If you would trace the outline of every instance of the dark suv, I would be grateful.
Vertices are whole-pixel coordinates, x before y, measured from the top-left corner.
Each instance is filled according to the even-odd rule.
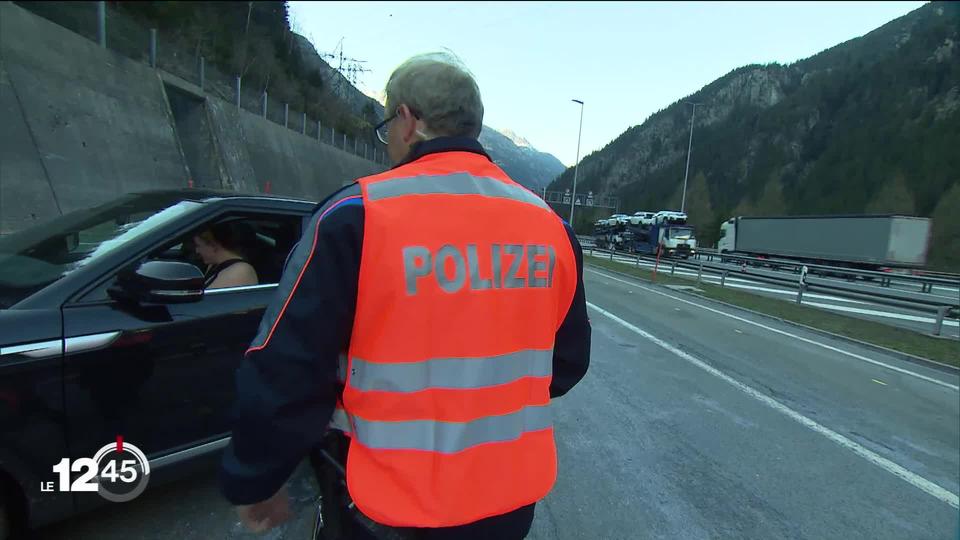
[[[101,206],[68,214],[41,225],[0,238],[0,506],[0,539],[9,536],[11,527],[35,527],[105,503],[96,493],[62,493],[41,490],[41,484],[58,479],[52,468],[62,460],[89,457],[120,435],[149,457],[152,486],[181,467],[218,451],[228,443],[228,410],[233,397],[233,373],[275,291],[287,256],[299,238],[315,206],[315,202],[226,192],[182,190],[136,193]],[[247,257],[260,277],[257,285],[203,291],[203,273],[191,243],[194,234],[220,221],[242,222],[254,231]]]

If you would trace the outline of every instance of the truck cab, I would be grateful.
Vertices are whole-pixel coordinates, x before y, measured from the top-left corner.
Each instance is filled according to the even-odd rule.
[[[736,241],[736,218],[731,218],[722,224],[720,230],[720,235],[717,247],[720,253],[726,253],[735,251]]]
[[[681,256],[685,258],[696,252],[696,247],[697,243],[693,228],[685,225],[671,225],[660,228],[660,234],[659,243],[664,254]]]

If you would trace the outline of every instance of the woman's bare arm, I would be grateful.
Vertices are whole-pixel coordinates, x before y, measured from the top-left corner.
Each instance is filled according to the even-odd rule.
[[[206,289],[210,289],[256,285],[258,284],[258,277],[255,270],[250,264],[243,262],[238,262],[221,271],[217,277]]]

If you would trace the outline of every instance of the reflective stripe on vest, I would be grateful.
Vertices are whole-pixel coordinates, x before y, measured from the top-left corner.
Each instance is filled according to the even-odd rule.
[[[334,421],[352,432],[347,468],[347,485],[356,507],[373,520],[390,526],[449,527],[505,513],[544,498],[556,480],[556,458],[549,395],[556,332],[568,311],[577,283],[576,259],[562,220],[539,197],[511,180],[483,155],[455,151],[429,155],[387,172],[359,180],[365,208],[364,238],[355,314],[346,369],[341,368],[343,399]]]
[[[328,429],[334,429],[342,432],[347,435],[352,435],[352,428],[350,419],[343,407],[342,401],[338,398],[334,412],[328,425]],[[338,360],[338,381],[343,385],[347,379],[348,359],[346,353],[340,353]]]
[[[372,184],[368,187],[368,198],[373,201],[407,195],[435,195],[439,194],[468,195],[479,195],[506,199],[531,204],[550,211],[550,207],[543,200],[528,190],[517,184],[509,184],[493,178],[472,175],[465,173],[455,173],[441,176],[429,176],[425,175],[394,179],[388,182]]]
[[[398,363],[373,363],[354,357],[350,366],[353,371],[350,381],[350,387],[364,391],[415,392],[435,388],[460,389],[480,388],[509,383],[525,377],[548,377],[552,375],[553,350],[526,350],[513,353],[489,357],[432,359],[420,362]]]
[[[328,429],[335,429],[349,435],[352,434],[352,429],[350,419],[340,403],[339,402],[335,409],[330,422],[328,425]]]
[[[355,439],[368,448],[384,450],[422,450],[443,453],[456,453],[482,444],[517,440],[523,434],[542,430],[552,427],[549,405],[542,406],[529,406],[514,413],[500,416],[485,417],[469,422],[443,422],[427,420],[415,420],[399,422],[382,422],[370,421],[357,417],[352,417],[356,428]]]
[[[346,353],[341,353],[338,358],[338,380],[341,384],[345,384],[347,379],[348,365],[348,357]]]

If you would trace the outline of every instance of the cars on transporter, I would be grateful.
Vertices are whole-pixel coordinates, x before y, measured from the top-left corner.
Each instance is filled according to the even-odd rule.
[[[656,213],[652,212],[640,211],[636,211],[630,218],[630,223],[633,225],[651,225],[655,223],[655,219]]]
[[[50,523],[105,503],[96,493],[64,493],[41,490],[41,483],[56,479],[51,468],[64,458],[88,457],[120,435],[147,455],[151,469],[151,487],[215,457],[229,440],[228,411],[233,398],[234,372],[277,288],[288,253],[299,240],[316,206],[315,202],[271,196],[191,189],[134,193],[99,206],[69,213],[45,223],[0,238],[0,507],[0,538],[7,538],[18,531]],[[203,291],[202,264],[191,247],[194,234],[221,221],[241,221],[256,231],[247,254],[260,279],[257,285]]]

